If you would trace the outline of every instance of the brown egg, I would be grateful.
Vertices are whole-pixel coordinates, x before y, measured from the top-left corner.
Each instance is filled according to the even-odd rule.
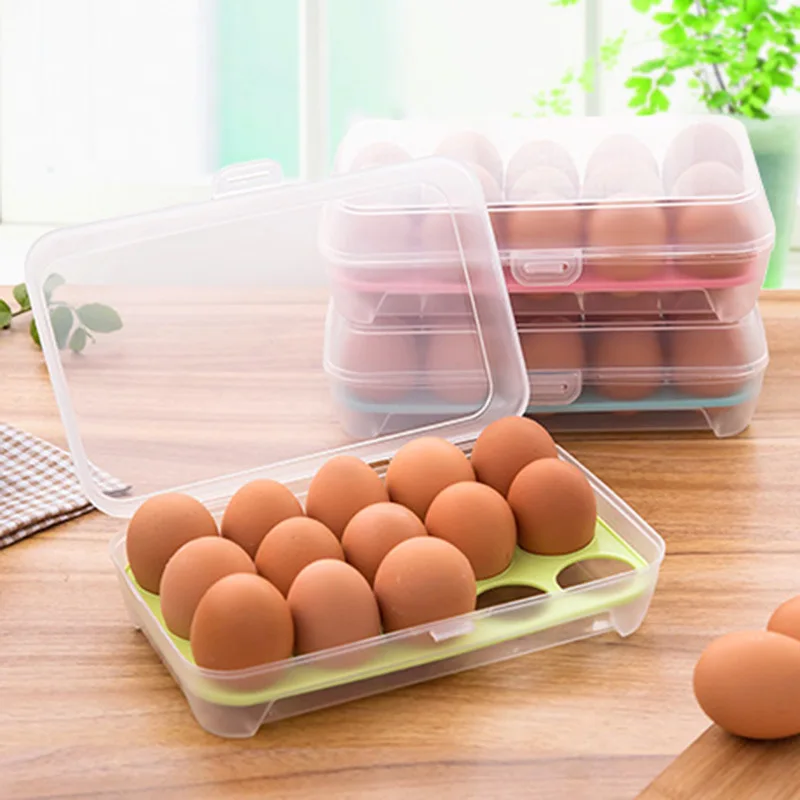
[[[513,480],[522,468],[533,461],[543,458],[557,458],[558,454],[555,443],[546,429],[532,419],[521,417],[506,417],[493,422],[484,429],[478,437],[472,450],[471,463],[478,481],[490,486],[506,497]]]
[[[746,387],[750,378],[747,372],[748,360],[746,355],[742,332],[738,327],[709,327],[705,328],[676,328],[670,331],[668,340],[673,382],[679,390],[689,395],[708,398],[725,397],[738,393]]]
[[[415,389],[419,360],[414,336],[403,331],[391,330],[376,331],[372,328],[350,328],[343,334],[339,358],[340,376],[343,383],[356,397],[366,402],[381,403],[395,402]]]
[[[588,267],[594,275],[608,280],[621,281],[643,281],[654,277],[665,269],[666,263],[663,254],[658,253],[668,245],[668,231],[667,218],[663,209],[655,205],[639,205],[622,203],[618,205],[598,205],[589,212],[587,224],[587,244],[593,248],[602,248],[605,252],[592,254],[588,260]],[[646,248],[652,251],[623,254],[615,252],[622,247]]]
[[[391,142],[372,142],[359,151],[353,159],[348,170],[354,171],[373,168],[407,162],[411,160],[411,155],[398,144]]]
[[[419,518],[411,510],[397,503],[385,502],[371,505],[358,512],[349,522],[342,538],[342,545],[348,562],[358,569],[371,585],[379,565],[387,553],[400,542],[410,538],[427,535],[427,530]]]
[[[594,365],[598,373],[594,379],[598,392],[611,399],[625,401],[641,400],[655,393],[662,385],[664,378],[664,365],[659,336],[655,330],[630,328],[596,332],[592,339]]]
[[[578,247],[582,241],[582,220],[581,211],[575,204],[567,202],[577,197],[570,180],[560,171],[546,167],[540,167],[521,175],[508,193],[508,202],[518,204],[505,211],[504,246],[511,249]]]
[[[386,489],[377,473],[367,464],[356,457],[343,455],[332,458],[317,472],[310,484],[306,499],[306,511],[308,516],[323,523],[340,539],[348,523],[357,512],[373,503],[384,502],[389,499]]]
[[[386,474],[386,486],[391,500],[407,507],[423,520],[434,497],[447,486],[458,482],[475,480],[473,469],[465,454],[455,445],[444,439],[429,436],[415,439],[402,446],[391,461]]]
[[[354,567],[339,560],[323,559],[309,564],[297,576],[292,585],[287,598],[294,622],[297,654],[301,655],[344,645],[379,635],[381,631],[378,605],[368,582]]]
[[[174,553],[188,541],[206,536],[218,536],[217,524],[210,512],[194,497],[177,493],[170,493],[151,497],[142,503],[129,522],[126,538],[126,548],[129,565],[138,584],[147,591],[158,594],[162,574],[167,563]]]
[[[260,544],[268,532],[277,524],[285,519],[303,515],[303,509],[298,500],[287,487],[275,481],[267,479],[259,479],[242,486],[229,501],[222,519],[221,528],[222,536],[233,541],[245,550],[251,558],[254,558]]]
[[[449,158],[469,164],[476,164],[486,169],[498,186],[503,184],[503,164],[502,159],[496,147],[485,135],[472,131],[463,131],[448,135],[435,150],[435,155]]]
[[[742,631],[725,635],[715,640],[705,649],[694,670],[694,690],[698,703],[711,720],[730,733],[747,738],[767,740],[800,735],[800,642],[790,637],[770,631]]]
[[[741,174],[743,170],[743,161],[739,146],[733,136],[716,123],[703,121],[690,126],[681,131],[670,145],[665,156],[663,173],[665,187],[670,190],[681,175],[696,163],[712,161],[722,164]]]
[[[423,253],[440,252],[453,253],[459,249],[459,244],[464,244],[463,239],[469,228],[475,224],[468,212],[460,216],[458,211],[452,211],[442,208],[433,207],[422,214],[420,225],[420,245]],[[478,164],[468,162],[464,164],[478,179],[481,185],[484,199],[487,204],[495,204],[502,201],[502,192],[500,186],[488,170]],[[500,217],[493,214],[490,218],[497,234]]]
[[[627,160],[610,161],[597,168],[587,179],[583,186],[582,196],[585,200],[602,201],[614,198],[621,200],[635,200],[652,204],[662,201],[665,193],[657,173],[640,167],[634,162]]]
[[[227,575],[239,573],[255,574],[256,570],[251,557],[238,545],[220,537],[207,536],[187,542],[168,560],[160,582],[161,611],[167,626],[172,633],[183,638],[189,638],[192,619],[200,599],[216,581]]]
[[[479,340],[475,332],[443,332],[437,331],[429,336],[425,362],[425,379],[431,392],[439,399],[452,404],[478,406],[486,399],[489,387]]]
[[[282,660],[291,657],[294,641],[292,618],[287,602],[277,589],[259,575],[233,574],[222,578],[212,585],[202,597],[195,611],[190,630],[190,643],[195,662],[202,668],[218,670],[238,670]]]
[[[256,555],[256,566],[260,574],[269,581],[286,597],[293,582],[302,569],[310,563],[322,559],[333,559],[344,560],[344,553],[338,539],[327,527],[317,520],[306,517],[298,517],[285,520],[274,527],[263,540]]]
[[[704,162],[692,166],[676,180],[672,196],[690,200],[708,198],[708,202],[692,202],[675,209],[675,238],[678,245],[717,246],[722,252],[677,258],[676,264],[682,272],[701,278],[718,279],[734,277],[747,273],[751,262],[739,253],[724,253],[725,249],[735,248],[753,240],[756,233],[753,221],[759,218],[752,200],[739,201],[734,198],[744,195],[745,187],[741,176],[731,168],[715,162]]]
[[[595,495],[587,479],[577,467],[556,459],[540,459],[525,466],[514,479],[508,493],[508,501],[516,518],[518,529],[518,540],[520,547],[529,552],[542,555],[563,555],[579,550],[588,545],[594,537],[597,513]]]
[[[413,538],[400,543],[389,552],[381,563],[376,574],[374,589],[379,605],[384,628],[388,632],[404,629],[471,612],[475,609],[477,585],[474,573],[467,557],[453,545],[441,539],[428,536]]]
[[[503,496],[492,487],[473,481],[451,484],[435,497],[428,510],[425,521],[429,534],[449,542],[466,555],[478,580],[489,578],[503,572],[510,564],[514,555],[517,541],[516,523],[513,512]]]
[[[587,162],[585,173],[587,182],[593,179],[597,172],[607,169],[609,164],[615,164],[617,169],[629,168],[639,173],[648,172],[658,177],[659,173],[658,163],[649,147],[641,139],[631,134],[619,133],[610,135],[601,141],[593,151]]]
[[[584,349],[580,330],[569,326],[557,327],[557,323],[565,324],[569,321],[559,318],[554,318],[541,323],[548,327],[523,329],[518,332],[526,365],[529,371],[578,371],[583,369],[585,365]]]
[[[777,608],[770,618],[767,626],[768,630],[788,636],[800,641],[800,596],[796,596],[786,601]]]
[[[511,158],[507,166],[505,184],[507,191],[513,188],[520,177],[529,171],[544,168],[557,171],[567,179],[571,188],[571,196],[575,196],[581,183],[576,166],[568,150],[558,143],[552,140],[539,139],[527,142],[518,149]]]

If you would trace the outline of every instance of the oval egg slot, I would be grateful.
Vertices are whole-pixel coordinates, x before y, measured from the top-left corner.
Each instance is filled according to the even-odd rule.
[[[559,588],[566,589],[591,583],[625,573],[632,573],[636,570],[629,562],[613,557],[600,557],[580,560],[562,569],[555,578]]]
[[[548,594],[547,592],[534,586],[516,584],[512,585],[506,585],[490,588],[480,593],[477,599],[477,604],[476,608],[480,610],[520,600]]]

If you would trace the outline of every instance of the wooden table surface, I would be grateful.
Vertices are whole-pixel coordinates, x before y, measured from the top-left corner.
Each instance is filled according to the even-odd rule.
[[[0,798],[110,797],[197,798],[438,798],[634,798],[709,726],[691,695],[691,673],[696,658],[710,639],[729,630],[763,626],[774,606],[800,591],[800,492],[800,294],[773,293],[762,299],[772,358],[756,417],[746,434],[722,442],[707,434],[563,436],[561,442],[645,517],[667,540],[667,555],[651,610],[641,630],[625,641],[612,634],[534,654],[270,725],[251,740],[225,742],[197,727],[179,690],[143,637],[129,625],[108,555],[108,541],[121,524],[96,512],[0,551]],[[798,796],[776,787],[756,793],[741,779],[723,780],[747,763],[790,780],[787,764],[800,762],[800,743],[792,741],[776,747],[738,742],[712,729],[665,772],[644,796],[656,798],[785,798]],[[62,445],[64,436],[40,354],[19,329],[0,334],[0,419]],[[711,794],[709,776],[725,793]]]

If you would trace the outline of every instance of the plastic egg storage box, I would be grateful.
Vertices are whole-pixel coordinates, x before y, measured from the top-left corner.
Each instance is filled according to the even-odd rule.
[[[458,164],[432,160],[307,185],[260,186],[274,181],[274,169],[236,167],[221,177],[222,194],[211,201],[54,232],[43,237],[29,253],[26,276],[44,353],[79,478],[93,505],[110,516],[127,519],[149,498],[171,490],[186,493],[203,503],[218,518],[235,491],[255,478],[270,478],[287,485],[302,502],[310,480],[332,455],[352,454],[380,471],[403,444],[425,433],[443,437],[466,449],[489,422],[525,411],[528,400],[528,381],[487,213],[474,178]],[[200,725],[215,734],[232,737],[252,736],[263,723],[611,630],[626,636],[637,628],[646,614],[664,551],[663,541],[647,524],[591,474],[585,473],[597,498],[596,538],[585,548],[568,556],[548,557],[518,553],[508,571],[479,586],[483,599],[474,613],[247,670],[226,671],[198,668],[188,642],[170,634],[163,623],[158,597],[139,588],[128,567],[124,531],[111,542],[111,556],[132,623],[143,632],[179,685]],[[462,284],[470,299],[470,328],[478,340],[486,391],[479,408],[414,418],[390,434],[359,436],[342,428],[324,364],[330,287],[323,232],[331,214],[343,202],[372,202],[419,190],[440,196],[452,210],[462,243]],[[62,322],[64,303],[76,308],[100,302],[116,309],[122,328],[94,335],[81,352]],[[92,463],[113,474],[131,487],[124,496],[107,496],[96,481]]]
[[[340,145],[335,168],[342,173],[436,154],[467,163],[481,182],[500,252],[507,289],[519,302],[518,318],[562,313],[565,305],[597,315],[661,316],[665,312],[674,318],[737,321],[753,308],[765,274],[774,237],[774,225],[745,128],[740,122],[722,116],[606,119],[506,120],[493,124],[455,126],[419,121],[364,121],[353,127]],[[328,244],[338,309],[356,323],[368,323],[379,317],[415,314],[461,314],[464,297],[448,268],[459,248],[446,212],[415,214],[413,205],[406,208],[352,208],[341,219]]]
[[[739,322],[726,324],[684,323],[678,326],[662,321],[625,320],[597,323],[563,317],[517,325],[529,382],[529,404],[526,411],[552,431],[710,429],[719,437],[736,435],[748,426],[756,406],[768,360],[765,334],[757,308]],[[350,322],[331,305],[328,318],[326,364],[341,417],[348,429],[362,436],[403,429],[414,420],[443,419],[452,413],[478,411],[487,393],[487,378],[481,368],[479,346],[475,331],[447,320],[408,320],[362,326]]]

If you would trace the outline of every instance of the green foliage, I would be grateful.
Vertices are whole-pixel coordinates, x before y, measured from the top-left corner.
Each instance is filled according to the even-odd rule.
[[[777,0],[630,0],[634,9],[649,16],[659,28],[662,56],[639,63],[625,85],[631,90],[630,106],[643,115],[669,110],[670,102],[665,90],[675,83],[677,73],[686,73],[689,78],[688,85],[698,93],[709,110],[753,118],[769,118],[767,106],[775,91],[788,92],[800,89],[795,70],[800,52],[800,4],[782,11]]]
[[[537,92],[532,98],[532,116],[537,117],[552,116],[570,116],[573,112],[573,102],[572,93],[575,87],[579,87],[585,94],[594,91],[598,67],[609,72],[616,67],[627,36],[624,30],[619,36],[608,38],[600,44],[598,59],[588,59],[577,73],[571,69],[566,70],[555,87]],[[568,6],[577,4],[580,0],[554,0],[553,5]]]
[[[102,303],[89,303],[75,307],[60,299],[54,299],[54,293],[66,282],[62,276],[54,273],[49,276],[44,284],[43,290],[48,306],[51,325],[56,344],[60,350],[68,348],[75,353],[81,353],[89,341],[95,342],[93,333],[110,333],[121,329],[123,325],[121,317],[116,310]],[[14,317],[30,312],[31,306],[27,288],[23,283],[13,287],[12,294],[19,308],[14,311],[5,300],[0,299],[0,329],[6,329],[10,327]],[[37,346],[41,348],[41,341],[35,320],[31,319],[29,327],[30,336]]]

